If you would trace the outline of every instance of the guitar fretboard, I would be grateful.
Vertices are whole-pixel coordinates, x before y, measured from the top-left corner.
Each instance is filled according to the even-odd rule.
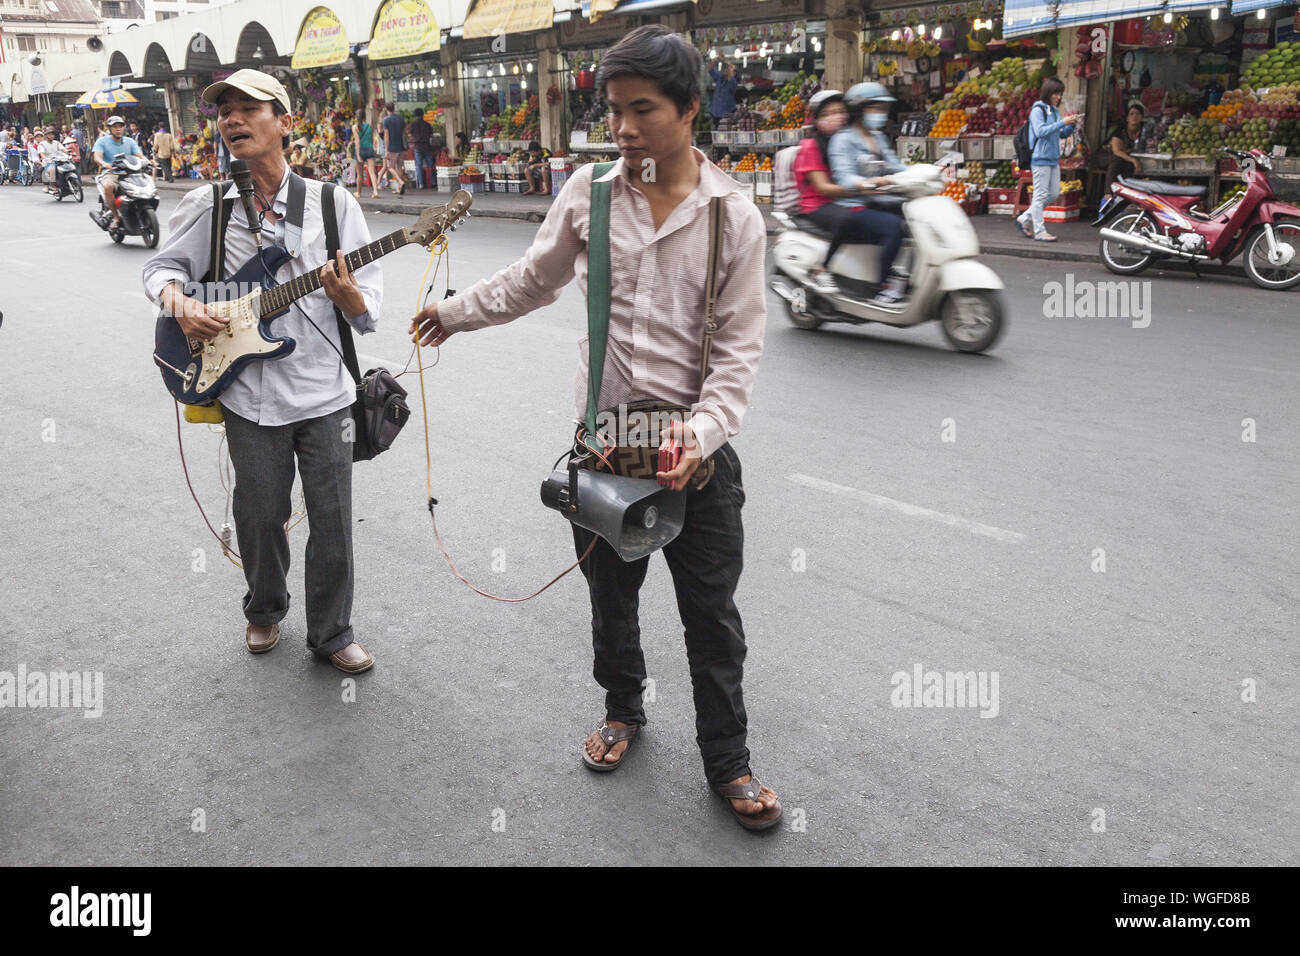
[[[288,307],[298,299],[322,288],[319,266],[283,284],[263,292],[261,298],[261,315],[272,315]],[[345,260],[350,270],[355,270],[395,251],[408,243],[403,230],[397,230],[346,255]]]

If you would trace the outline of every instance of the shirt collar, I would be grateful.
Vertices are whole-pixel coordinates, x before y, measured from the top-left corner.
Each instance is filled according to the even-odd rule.
[[[291,171],[286,163],[282,180],[272,203],[273,210],[281,217],[287,209],[287,195],[289,178]],[[238,192],[233,181],[224,196],[225,199],[237,198]]]
[[[700,182],[696,188],[704,196],[710,198],[727,195],[738,190],[738,183],[708,160],[701,150],[692,146],[692,154],[700,170]],[[597,182],[615,181],[625,176],[626,162],[621,156],[606,174],[596,179]]]

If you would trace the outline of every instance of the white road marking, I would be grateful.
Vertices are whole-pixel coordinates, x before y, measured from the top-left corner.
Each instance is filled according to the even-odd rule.
[[[837,484],[810,476],[797,473],[786,476],[788,480],[800,485],[833,494],[847,496],[911,516],[928,518],[937,522],[1003,541],[1020,543],[1026,535],[978,522],[952,514],[937,511],[862,490]]]

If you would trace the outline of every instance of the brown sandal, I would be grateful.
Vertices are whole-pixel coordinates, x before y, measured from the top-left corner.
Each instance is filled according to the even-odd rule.
[[[624,740],[632,740],[640,730],[640,726],[635,724],[625,727],[615,728],[610,726],[606,721],[596,730],[606,746],[606,755],[615,744]],[[584,764],[590,769],[596,772],[611,772],[619,768],[625,762],[630,744],[616,762],[610,763],[604,760],[604,755],[598,760],[593,760],[587,752],[584,740],[581,754]]]
[[[757,802],[762,784],[757,777],[751,774],[751,780],[747,783],[718,785],[714,789],[723,798],[739,824],[744,828],[751,831],[762,831],[777,826],[784,813],[779,799],[773,806],[755,814],[745,813],[737,809],[732,799],[745,799]]]

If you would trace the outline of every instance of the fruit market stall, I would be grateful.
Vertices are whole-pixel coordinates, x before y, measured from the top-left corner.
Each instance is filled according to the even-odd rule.
[[[1185,63],[1180,77],[1176,65],[1141,66],[1146,73],[1131,90],[1124,90],[1124,78],[1135,73],[1143,61],[1121,56],[1119,77],[1121,94],[1137,90],[1148,111],[1148,120],[1134,156],[1142,162],[1141,177],[1208,184],[1207,204],[1215,206],[1237,178],[1235,161],[1223,155],[1222,149],[1260,149],[1272,155],[1276,174],[1283,178],[1300,178],[1300,43],[1280,37],[1292,35],[1292,18],[1272,20],[1255,16],[1216,25],[1212,33],[1206,27],[1214,21],[1182,18],[1179,39],[1218,39],[1215,47],[1207,49],[1190,43],[1186,55],[1195,58],[1195,65]],[[1257,46],[1261,29],[1268,43],[1266,50]]]

